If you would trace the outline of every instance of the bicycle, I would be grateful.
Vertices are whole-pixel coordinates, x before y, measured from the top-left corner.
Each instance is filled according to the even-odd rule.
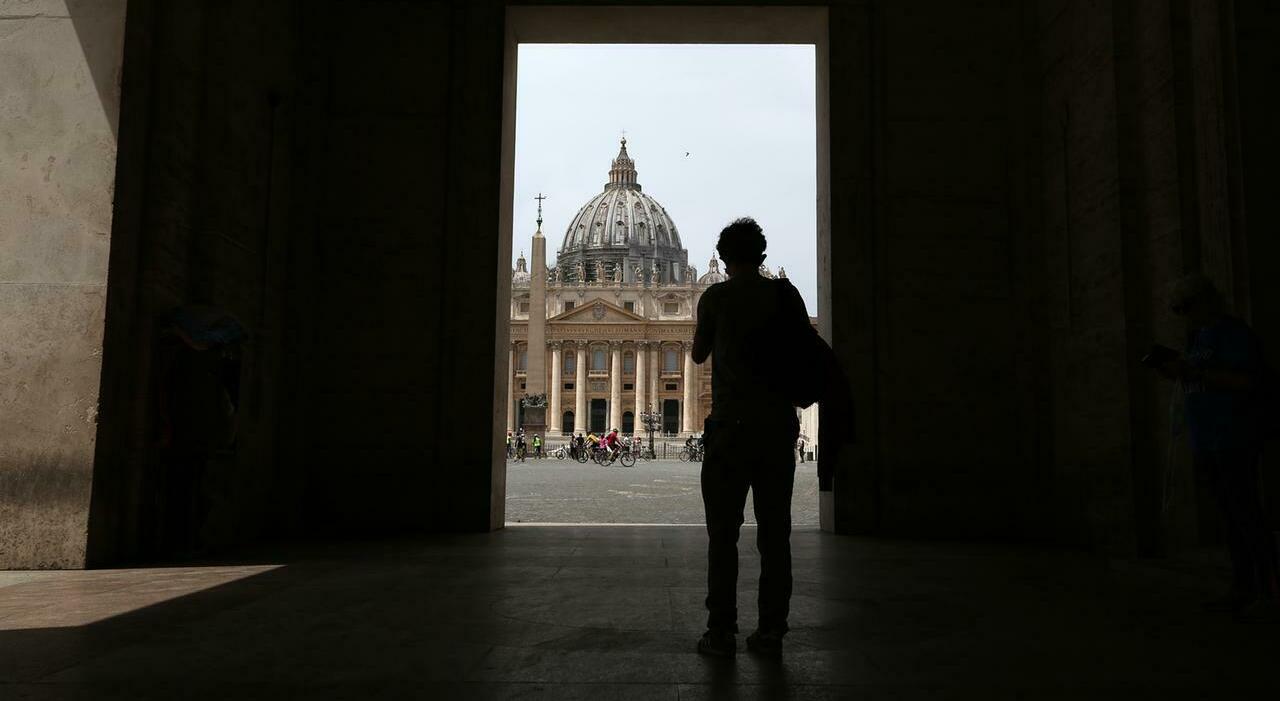
[[[687,447],[682,448],[679,454],[679,460],[686,462],[702,462],[704,458],[705,449],[699,446],[691,449],[692,448],[685,446]]]
[[[610,456],[607,449],[600,450],[601,455],[597,459],[597,463],[604,467],[610,466],[615,462],[619,462],[625,467],[633,467],[636,463],[636,456],[627,448],[620,448]]]

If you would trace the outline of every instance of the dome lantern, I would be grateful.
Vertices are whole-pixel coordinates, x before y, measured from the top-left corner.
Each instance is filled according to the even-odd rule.
[[[620,150],[617,157],[613,160],[609,172],[609,182],[605,185],[606,190],[614,188],[626,188],[640,190],[641,188],[637,181],[637,173],[634,162],[629,156],[626,149],[626,140],[624,135],[621,140]]]

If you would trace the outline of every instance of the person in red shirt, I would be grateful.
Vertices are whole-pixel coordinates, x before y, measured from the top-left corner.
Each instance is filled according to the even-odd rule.
[[[619,434],[618,429],[615,428],[607,435],[602,439],[601,444],[608,452],[609,457],[612,459],[613,457],[619,442]]]

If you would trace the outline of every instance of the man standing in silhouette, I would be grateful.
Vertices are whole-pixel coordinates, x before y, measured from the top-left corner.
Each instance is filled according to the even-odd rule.
[[[1268,394],[1266,365],[1257,336],[1243,321],[1227,314],[1220,294],[1210,278],[1197,274],[1185,277],[1176,283],[1170,309],[1187,320],[1191,339],[1185,357],[1170,357],[1157,367],[1164,375],[1180,380],[1185,396],[1186,420],[1195,465],[1201,476],[1210,479],[1225,527],[1226,543],[1233,567],[1233,584],[1229,594],[1209,607],[1230,609],[1243,619],[1280,620],[1280,575],[1275,538],[1268,526],[1259,485],[1259,457],[1266,428],[1266,412],[1274,411]]]
[[[799,292],[786,280],[773,280],[760,276],[766,243],[761,227],[750,218],[735,220],[720,233],[717,249],[730,278],[707,289],[699,301],[692,359],[699,364],[712,357],[712,410],[704,426],[705,457],[702,466],[701,482],[709,540],[708,561],[707,630],[697,645],[701,654],[727,657],[736,653],[738,541],[748,489],[753,493],[761,567],[758,597],[758,629],[746,638],[749,651],[772,657],[780,656],[787,623],[792,585],[790,543],[791,517],[790,510],[795,468],[795,448],[799,427],[795,409],[777,379],[788,347],[798,341],[810,322]]]

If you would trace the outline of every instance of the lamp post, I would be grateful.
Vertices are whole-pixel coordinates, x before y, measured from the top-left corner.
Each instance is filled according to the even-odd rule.
[[[661,415],[653,411],[651,405],[647,410],[640,413],[640,418],[648,435],[648,445],[649,457],[656,460],[656,454],[654,448],[654,434],[661,421]]]

